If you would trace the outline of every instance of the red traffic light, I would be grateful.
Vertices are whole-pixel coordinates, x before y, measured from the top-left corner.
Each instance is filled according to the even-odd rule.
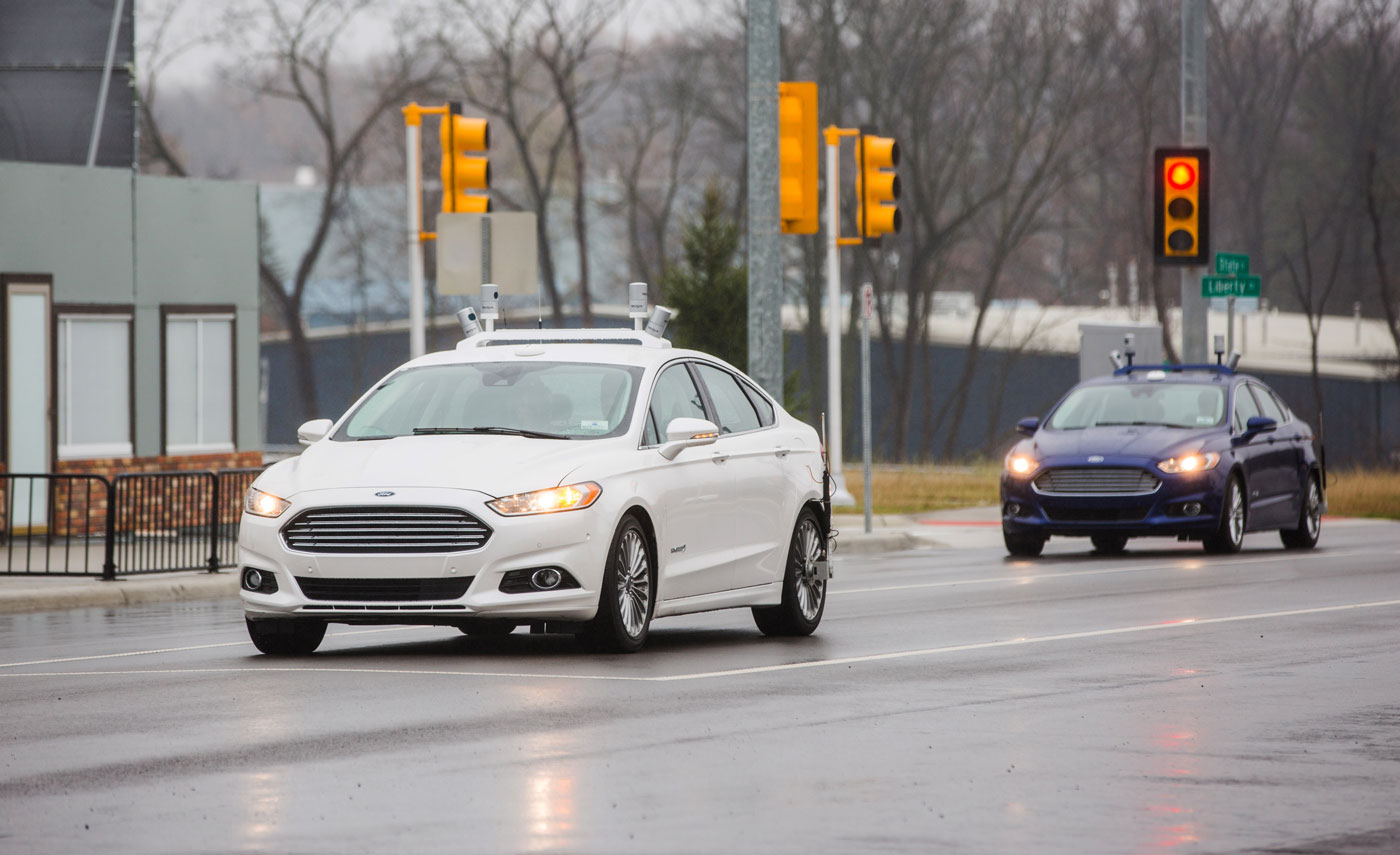
[[[1166,179],[1171,187],[1178,190],[1183,190],[1192,186],[1196,180],[1196,171],[1187,161],[1174,161],[1167,166]]]

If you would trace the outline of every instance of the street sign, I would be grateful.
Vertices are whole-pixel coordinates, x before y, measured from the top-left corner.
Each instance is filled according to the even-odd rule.
[[[1216,253],[1215,273],[1225,276],[1246,276],[1249,272],[1249,256],[1244,254],[1228,253]]]
[[[1236,277],[1222,276],[1204,276],[1202,280],[1202,298],[1216,298],[1243,297],[1256,298],[1260,296],[1262,291],[1261,278],[1257,276],[1240,276]]]
[[[862,318],[869,318],[873,316],[873,306],[874,302],[873,287],[871,283],[865,283],[862,288],[862,305],[863,309]]]

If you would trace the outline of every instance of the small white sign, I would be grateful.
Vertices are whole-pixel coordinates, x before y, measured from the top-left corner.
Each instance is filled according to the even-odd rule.
[[[873,286],[869,283],[864,283],[862,290],[863,317],[869,320],[873,315],[874,295]]]

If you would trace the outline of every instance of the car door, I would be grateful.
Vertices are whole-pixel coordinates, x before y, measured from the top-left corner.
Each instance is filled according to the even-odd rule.
[[[725,504],[725,543],[719,545],[735,588],[766,584],[782,578],[783,562],[775,553],[779,544],[786,545],[793,521],[783,519],[785,479],[781,470],[771,411],[760,412],[736,375],[721,367],[704,362],[695,362],[694,367],[722,436],[715,443],[716,452],[726,456],[725,464],[731,475],[732,492]]]
[[[1262,416],[1276,420],[1277,429],[1256,439],[1263,442],[1265,479],[1259,504],[1261,522],[1266,519],[1272,524],[1283,525],[1297,520],[1300,508],[1302,484],[1299,477],[1301,436],[1289,413],[1279,404],[1267,388],[1255,383],[1248,383],[1258,405]]]
[[[672,460],[666,460],[654,448],[664,442],[666,427],[672,419],[683,417],[709,419],[702,394],[685,362],[674,362],[662,370],[654,383],[646,412],[647,422],[643,439],[658,517],[656,525],[660,597],[670,600],[718,592],[731,588],[728,561],[724,555],[726,514],[725,504],[733,494],[732,479],[723,453],[717,449],[717,444],[684,449]]]

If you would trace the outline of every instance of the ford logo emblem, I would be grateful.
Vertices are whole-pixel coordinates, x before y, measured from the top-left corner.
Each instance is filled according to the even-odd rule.
[[[389,491],[380,491],[373,494],[377,497],[391,497],[395,495],[394,491]]]
[[[1104,462],[1104,457],[1100,455],[1092,455],[1087,458],[1088,463],[1100,463]],[[383,493],[378,495],[384,495]]]

